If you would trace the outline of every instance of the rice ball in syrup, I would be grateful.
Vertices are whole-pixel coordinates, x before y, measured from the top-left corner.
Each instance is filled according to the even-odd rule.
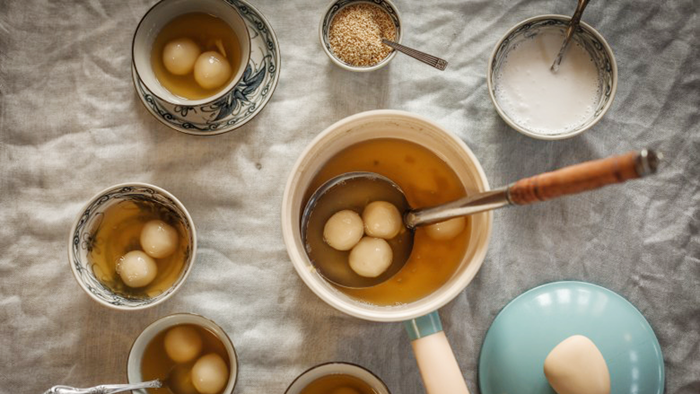
[[[233,77],[233,70],[238,70],[242,57],[240,44],[235,33],[228,23],[217,17],[203,13],[189,13],[178,16],[166,24],[157,35],[151,50],[151,66],[158,81],[164,88],[176,96],[190,100],[200,100],[216,95],[230,83]]]
[[[168,328],[157,334],[147,345],[144,351],[141,362],[141,373],[144,381],[158,379],[164,382],[164,388],[173,394],[217,394],[222,393],[230,378],[231,364],[225,345],[217,335],[209,330],[197,324],[183,324]],[[147,389],[150,394],[164,393],[163,389]]]
[[[96,224],[87,257],[90,262],[96,278],[113,292],[127,298],[137,299],[153,297],[166,291],[176,282],[184,268],[190,246],[189,238],[177,214],[169,208],[154,201],[136,200],[124,200],[107,207],[102,214],[101,221]],[[158,232],[145,238],[156,246],[167,244],[167,254],[158,254],[142,246],[144,234],[148,235],[150,227],[166,228],[168,235],[164,237]]]
[[[409,203],[414,208],[427,207],[453,201],[466,195],[466,190],[456,173],[436,154],[422,146],[406,140],[394,138],[380,138],[367,140],[345,148],[329,159],[314,177],[306,191],[307,200],[323,183],[339,175],[356,171],[370,171],[387,177],[399,185],[404,192]],[[462,223],[446,222],[439,227],[438,235],[431,238],[426,227],[417,228],[414,234],[413,247],[409,256],[397,256],[398,247],[407,230],[386,241],[392,248],[394,259],[405,259],[406,263],[400,271],[385,281],[372,287],[352,288],[337,286],[338,290],[361,301],[379,305],[393,305],[413,302],[427,296],[439,288],[451,278],[459,267],[468,248],[471,235],[471,218],[464,218]],[[349,251],[338,251],[323,241],[323,226],[334,213],[346,209],[361,213],[369,203],[375,201],[385,201],[399,207],[401,202],[391,200],[393,193],[372,190],[367,194],[368,183],[357,190],[342,190],[317,204],[310,218],[306,233],[307,252],[312,261],[328,261],[335,265],[348,267],[350,274],[359,276],[349,268]],[[452,231],[447,234],[448,224]]]

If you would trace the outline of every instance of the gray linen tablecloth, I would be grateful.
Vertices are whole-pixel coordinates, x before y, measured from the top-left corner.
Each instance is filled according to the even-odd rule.
[[[499,310],[514,297],[539,284],[564,279],[591,281],[617,292],[637,306],[655,330],[664,352],[668,393],[700,393],[700,68],[698,0],[592,2],[583,19],[604,35],[616,54],[620,80],[615,102],[605,118],[591,130],[576,138],[552,143],[530,139],[509,128],[496,113],[488,97],[485,78],[487,60],[496,41],[516,22],[541,13],[571,14],[575,1],[471,0],[418,1],[396,0],[405,24],[404,43],[440,55],[451,63],[443,73],[400,55],[387,68],[368,74],[348,73],[331,64],[319,46],[317,28],[326,0],[253,0],[275,28],[282,53],[281,80],[272,100],[258,117],[237,131],[211,138],[192,137],[171,130],[154,119],[138,101],[130,76],[130,40],[139,19],[155,1],[78,1],[0,0],[0,393],[38,393],[55,384],[84,386],[125,381],[125,366],[130,343],[148,323],[173,312],[195,312],[216,320],[233,338],[241,361],[237,393],[282,393],[294,377],[313,364],[334,360],[356,362],[376,372],[396,394],[424,392],[403,326],[368,322],[341,314],[316,297],[295,274],[282,241],[279,210],[285,181],[296,158],[315,135],[335,121],[362,111],[385,108],[407,110],[435,120],[465,141],[479,158],[493,186],[559,167],[645,147],[656,147],[667,155],[662,171],[653,178],[525,208],[497,211],[490,250],[479,274],[463,293],[441,310],[443,322],[471,391],[476,394],[477,356],[486,331]],[[68,230],[82,205],[98,190],[127,180],[149,182],[169,190],[187,206],[199,230],[199,251],[193,273],[178,294],[160,306],[140,312],[117,312],[94,303],[77,285],[67,263]]]

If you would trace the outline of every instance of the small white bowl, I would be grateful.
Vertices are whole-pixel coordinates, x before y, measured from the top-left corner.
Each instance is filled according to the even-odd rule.
[[[428,119],[404,111],[388,110],[375,110],[361,113],[342,119],[322,132],[308,145],[295,164],[287,181],[282,202],[282,232],[287,251],[298,274],[310,289],[331,306],[349,315],[368,320],[385,322],[410,320],[437,310],[459,294],[475,276],[484,260],[492,228],[492,212],[484,212],[471,216],[472,224],[469,245],[459,266],[449,280],[434,292],[415,302],[392,306],[377,306],[351,297],[335,288],[318,273],[307,256],[301,236],[301,215],[311,182],[328,160],[344,149],[359,142],[381,138],[393,138],[407,140],[427,148],[449,165],[458,177],[468,194],[489,191],[488,181],[477,159],[463,141]]]
[[[228,383],[221,394],[232,394],[237,383],[238,371],[238,360],[234,345],[230,338],[222,328],[212,321],[199,315],[188,313],[180,313],[164,317],[152,323],[141,332],[134,342],[129,352],[127,363],[127,377],[129,384],[144,382],[141,372],[141,366],[143,355],[148,345],[154,337],[165,330],[178,325],[189,324],[201,326],[213,333],[220,339],[224,346],[228,355],[230,367]],[[138,393],[145,393],[145,390],[139,390]]]
[[[331,48],[329,40],[329,30],[334,17],[339,11],[347,6],[362,3],[368,3],[379,7],[385,11],[393,21],[396,28],[396,42],[401,43],[402,36],[401,31],[401,19],[397,7],[389,0],[376,0],[372,1],[362,0],[333,0],[326,9],[319,25],[319,37],[323,50],[333,63],[346,70],[357,72],[367,72],[377,70],[387,65],[396,56],[396,50],[392,51],[386,58],[374,65],[364,67],[351,65],[336,57]]]
[[[285,392],[285,394],[298,394],[313,381],[325,376],[337,374],[343,374],[352,376],[357,378],[368,384],[378,394],[391,394],[388,388],[384,382],[370,371],[358,365],[344,362],[330,362],[315,366],[304,372],[292,382]]]
[[[69,263],[75,278],[83,290],[94,300],[100,304],[117,310],[139,310],[155,306],[170,298],[182,285],[189,275],[195,260],[197,248],[197,238],[194,223],[188,212],[182,203],[170,193],[156,186],[143,183],[126,183],[112,186],[96,194],[89,201],[81,210],[72,227],[69,236],[68,253]],[[124,200],[141,201],[145,200],[165,206],[176,215],[186,230],[189,241],[189,249],[186,253],[186,260],[179,277],[169,289],[155,297],[134,299],[124,297],[114,292],[98,280],[93,271],[92,264],[88,257],[92,245],[95,241],[95,234],[102,220],[104,211],[119,202]]]
[[[559,140],[573,137],[591,128],[601,119],[611,106],[616,92],[618,79],[616,62],[611,48],[602,36],[588,24],[581,22],[580,27],[575,34],[573,40],[582,43],[582,47],[590,53],[599,71],[600,93],[599,100],[590,118],[580,126],[570,131],[554,134],[546,134],[538,132],[518,123],[504,112],[497,99],[495,91],[496,86],[494,81],[504,58],[512,47],[523,39],[537,34],[540,29],[560,28],[565,31],[571,17],[560,15],[541,15],[524,20],[513,27],[497,42],[488,62],[487,79],[488,90],[492,101],[500,117],[510,126],[521,133],[530,137],[543,140]]]
[[[132,61],[138,77],[157,98],[173,105],[186,106],[201,106],[215,101],[233,89],[242,77],[250,56],[250,37],[245,22],[236,9],[223,0],[162,0],[149,9],[137,26],[132,43]],[[153,43],[163,27],[178,16],[196,12],[214,15],[224,21],[232,28],[238,39],[241,50],[241,60],[237,69],[233,70],[233,77],[230,83],[218,93],[207,98],[196,100],[185,99],[172,93],[160,84],[151,67],[151,52]]]

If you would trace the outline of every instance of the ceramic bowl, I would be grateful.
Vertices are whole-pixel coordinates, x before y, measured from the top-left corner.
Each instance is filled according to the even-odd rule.
[[[471,216],[473,230],[468,248],[457,270],[447,282],[431,294],[415,302],[393,306],[378,306],[357,300],[341,292],[320,276],[307,256],[301,236],[300,226],[301,214],[312,179],[330,158],[349,146],[364,141],[381,138],[394,138],[407,140],[427,148],[448,164],[459,178],[468,194],[489,190],[487,179],[477,159],[463,141],[428,119],[404,111],[386,110],[377,110],[360,113],[344,119],[332,125],[322,132],[308,145],[295,164],[286,184],[282,206],[282,229],[284,241],[291,260],[298,274],[310,289],[331,306],[347,314],[371,321],[404,321],[425,315],[440,308],[459,294],[477,273],[484,259],[492,227],[492,212],[485,212]]]
[[[390,391],[382,380],[370,371],[358,365],[342,362],[330,362],[315,366],[304,372],[292,382],[285,392],[285,394],[299,394],[304,388],[317,379],[328,375],[341,374],[349,375],[357,378],[370,385],[374,390],[376,394],[390,394]]]
[[[180,117],[183,121],[196,125],[208,124],[217,113],[215,109],[225,104],[244,75],[250,59],[251,49],[251,38],[245,21],[237,9],[235,0],[161,0],[146,13],[139,23],[134,34],[132,44],[132,67],[139,82],[143,84],[150,93],[172,117]],[[161,29],[176,17],[192,12],[199,12],[214,15],[224,21],[232,28],[238,39],[241,50],[241,61],[236,69],[232,70],[234,76],[229,84],[218,93],[207,98],[196,100],[185,99],[172,93],[160,84],[155,75],[151,66],[151,51],[153,43]]]
[[[115,309],[126,310],[136,310],[148,308],[161,303],[168,299],[182,286],[189,274],[194,263],[197,247],[196,230],[192,219],[182,203],[170,193],[156,186],[143,183],[127,183],[110,187],[96,194],[81,210],[70,231],[68,253],[69,262],[74,276],[83,290],[93,299],[101,304]],[[93,265],[87,256],[97,241],[95,233],[101,224],[105,210],[123,201],[146,201],[156,203],[166,207],[176,216],[186,230],[189,241],[189,246],[186,252],[186,261],[178,279],[168,290],[154,297],[144,298],[127,298],[114,292],[98,280],[93,271]]]
[[[201,136],[212,136],[232,131],[245,125],[259,114],[270,101],[279,81],[281,62],[280,47],[275,33],[266,17],[247,0],[226,0],[237,9],[246,22],[251,40],[250,60],[241,80],[229,94],[219,99],[216,103],[196,109],[204,116],[205,122],[201,124],[201,118],[192,112],[194,107],[173,106],[157,98],[139,78],[132,63],[132,78],[139,99],[147,110],[160,122],[177,131],[187,134]]]
[[[395,5],[389,0],[334,0],[329,4],[324,13],[319,26],[319,37],[323,50],[333,63],[346,70],[358,72],[367,72],[377,70],[387,65],[396,56],[396,50],[392,51],[387,57],[378,63],[372,66],[354,66],[347,63],[335,56],[331,48],[329,40],[329,32],[332,21],[336,14],[342,9],[347,6],[362,3],[367,3],[375,5],[384,10],[392,19],[396,28],[396,42],[401,43],[402,36],[400,15]]]
[[[141,365],[143,356],[146,348],[153,338],[163,331],[178,325],[189,324],[201,326],[214,334],[223,343],[230,361],[230,367],[228,383],[221,394],[232,394],[237,383],[238,373],[238,360],[234,345],[230,338],[222,328],[212,321],[199,315],[187,313],[180,313],[164,317],[154,322],[144,329],[134,342],[130,350],[127,361],[127,379],[130,384],[143,382],[141,371]],[[140,394],[145,394],[145,390],[133,391]]]
[[[487,77],[488,90],[492,101],[500,117],[510,126],[521,133],[533,138],[545,140],[556,140],[569,138],[580,134],[589,129],[601,119],[611,106],[616,92],[618,79],[616,62],[611,48],[602,36],[588,24],[581,22],[580,27],[575,34],[573,40],[586,49],[594,61],[599,73],[599,92],[598,101],[589,118],[581,125],[571,130],[553,134],[545,134],[532,129],[518,122],[506,114],[497,99],[495,80],[508,53],[515,45],[538,34],[542,31],[552,29],[557,29],[563,32],[567,27],[571,17],[560,15],[541,15],[524,20],[513,27],[498,41],[492,53],[488,64]]]

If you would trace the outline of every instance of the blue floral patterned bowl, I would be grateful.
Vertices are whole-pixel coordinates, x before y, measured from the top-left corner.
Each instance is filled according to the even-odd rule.
[[[319,26],[319,36],[323,50],[332,61],[341,68],[351,71],[360,72],[365,72],[377,70],[387,65],[396,56],[396,51],[392,51],[387,57],[375,65],[363,67],[351,65],[336,57],[331,48],[329,38],[329,30],[334,17],[340,10],[347,6],[360,3],[367,3],[375,5],[384,10],[391,18],[396,28],[396,42],[401,43],[402,36],[401,31],[401,20],[397,7],[389,0],[333,0],[327,7]]]
[[[69,262],[73,273],[81,288],[93,299],[101,304],[115,309],[126,310],[138,310],[154,306],[171,297],[182,285],[188,276],[194,263],[197,247],[196,231],[191,217],[181,202],[168,192],[158,187],[143,183],[129,183],[112,186],[96,194],[81,211],[70,231],[68,252]],[[163,292],[152,297],[134,298],[118,294],[100,281],[95,274],[93,264],[88,256],[91,251],[100,240],[95,236],[102,223],[105,210],[123,201],[129,201],[154,204],[167,208],[180,223],[187,233],[188,243],[185,254],[185,263],[178,278],[170,288]]]
[[[132,76],[138,97],[145,107],[154,117],[167,126],[186,134],[208,136],[224,133],[242,126],[255,117],[269,101],[278,83],[281,58],[277,39],[269,23],[264,16],[245,0],[164,0],[153,7],[144,17],[134,37],[132,56]],[[210,9],[210,13],[223,18],[235,29],[238,37],[245,36],[248,49],[244,49],[245,58],[238,75],[230,85],[218,94],[204,100],[186,100],[173,95],[162,87],[154,77],[144,54],[149,52],[151,37],[146,32],[149,28],[158,32],[159,28],[177,15],[198,10],[190,7],[201,7]],[[160,13],[156,15],[156,7],[160,7]],[[233,23],[238,19],[241,23]]]

